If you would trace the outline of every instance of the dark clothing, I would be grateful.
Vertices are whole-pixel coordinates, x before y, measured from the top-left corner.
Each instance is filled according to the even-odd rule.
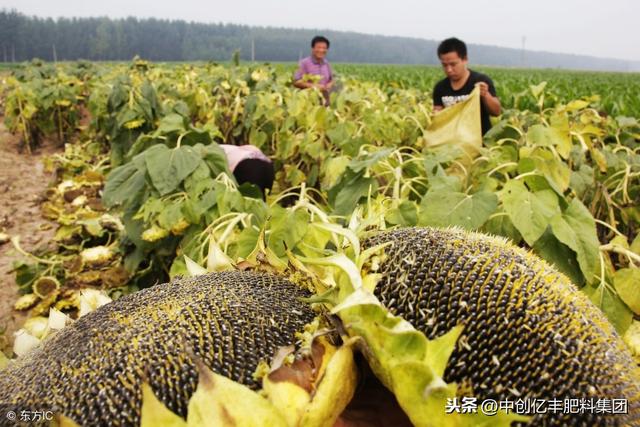
[[[470,70],[470,74],[464,85],[458,90],[454,90],[451,86],[449,79],[445,78],[437,83],[434,89],[433,96],[433,100],[434,106],[441,106],[445,108],[467,99],[474,88],[476,83],[481,82],[487,82],[490,94],[497,97],[493,81],[487,76],[481,73]],[[481,123],[483,136],[491,127],[489,117],[489,113],[485,105],[481,101]]]

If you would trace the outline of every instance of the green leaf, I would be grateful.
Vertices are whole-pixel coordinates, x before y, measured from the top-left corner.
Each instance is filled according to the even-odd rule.
[[[349,168],[353,171],[357,173],[369,168],[380,161],[386,158],[394,151],[394,147],[390,147],[371,153],[361,155],[351,161]]]
[[[170,149],[163,145],[156,145],[144,152],[146,165],[153,184],[156,189],[161,195],[165,195],[177,189],[184,179],[192,173],[197,167],[200,162],[201,158],[199,154],[193,147],[187,146],[181,146],[174,149]]]
[[[183,202],[174,202],[176,203],[171,203],[165,206],[158,216],[157,220],[159,225],[163,228],[167,230],[171,230],[173,226],[177,224],[180,220],[184,218],[182,212]]]
[[[329,158],[324,162],[322,164],[322,175],[321,184],[323,189],[329,189],[339,182],[350,161],[349,156],[338,156]]]
[[[145,248],[149,248],[151,244],[141,239],[142,234],[145,229],[144,221],[133,219],[132,215],[125,214],[122,219],[123,224],[125,228],[125,233],[128,239],[132,241],[137,247]]]
[[[331,238],[332,234],[330,231],[323,228],[317,223],[311,222],[303,239],[303,245],[300,245],[301,252],[307,257],[316,257],[323,256],[326,247]]]
[[[550,222],[553,233],[559,240],[573,250],[577,255],[577,260],[580,266],[582,272],[587,281],[591,281],[599,268],[599,244],[595,222],[591,214],[585,206],[577,199],[573,199],[569,206],[563,213],[555,215]]]
[[[124,266],[127,271],[131,274],[135,273],[138,269],[141,262],[145,260],[146,256],[145,252],[144,252],[143,248],[136,246],[134,250],[125,256],[124,261]]]
[[[603,284],[596,287],[588,286],[582,289],[588,295],[592,302],[602,310],[614,326],[617,332],[621,335],[628,329],[633,319],[633,313],[629,308],[609,285]]]
[[[581,285],[585,282],[574,252],[555,237],[550,229],[547,229],[543,235],[538,239],[532,249],[541,257],[554,266],[571,280],[571,282],[577,285]]]
[[[171,113],[163,117],[160,121],[156,133],[161,134],[165,134],[175,132],[181,132],[185,130],[185,119],[180,115],[175,113]]]
[[[562,130],[555,127],[548,127],[538,124],[530,127],[527,132],[527,140],[529,144],[544,147],[555,147],[563,158],[567,158],[571,149],[571,142],[567,128],[565,133]]]
[[[551,187],[561,196],[568,187],[571,176],[571,170],[563,161],[559,159],[550,151],[544,148],[537,148],[532,150],[530,147],[522,147],[520,150],[521,161],[520,159],[519,170],[522,174],[528,172],[535,170],[541,173],[548,182]]]
[[[500,193],[500,197],[504,208],[513,223],[528,244],[532,246],[545,231],[551,218],[555,216],[560,210],[556,194],[550,190],[545,190],[533,193],[530,192],[523,183],[518,180],[512,180],[507,182]]]
[[[436,173],[429,173],[429,191],[439,191],[462,192],[462,183],[461,179],[457,176],[453,175],[447,175],[443,168],[439,164],[434,167]]]
[[[113,87],[109,93],[109,96],[107,102],[107,109],[110,113],[120,109],[120,107],[128,100],[128,95],[122,83],[118,82]]]
[[[292,251],[305,235],[310,221],[310,217],[307,211],[300,209],[295,210],[282,208],[276,205],[272,210],[272,216],[269,222],[269,228],[271,232],[268,237],[268,245],[275,253],[278,257],[284,257],[286,253],[285,246],[288,250]]]
[[[212,143],[213,144],[206,145],[196,144],[193,148],[198,151],[211,170],[213,178],[222,173],[226,173],[227,175],[232,176],[232,174],[229,169],[227,159],[225,154],[218,144]]]
[[[438,169],[438,166],[445,167],[457,159],[459,159],[463,152],[460,147],[453,145],[439,145],[441,146],[427,147],[425,151],[424,160],[425,169],[429,177],[436,173]]]
[[[243,197],[257,199],[262,199],[263,194],[259,187],[249,182],[245,182],[238,187],[238,190]]]
[[[254,224],[260,227],[266,222],[267,217],[269,213],[269,208],[267,204],[261,199],[249,198],[244,198],[244,212],[252,215]]]
[[[537,98],[543,93],[547,83],[545,80],[537,85],[530,85],[530,90],[534,97]]]
[[[593,190],[595,177],[594,176],[594,169],[587,165],[581,165],[577,171],[572,171],[570,181],[570,187],[575,193],[577,197],[583,200],[585,195],[589,191]]]
[[[143,113],[136,108],[132,109],[128,108],[124,108],[117,113],[116,118],[118,128],[123,128],[127,123],[132,122],[139,119],[142,114]],[[143,121],[144,123],[144,119],[140,119]]]
[[[616,271],[613,279],[614,285],[619,296],[635,314],[640,314],[640,268],[626,268]]]
[[[141,93],[142,97],[137,99],[138,103],[142,108],[149,121],[153,122],[157,114],[158,106],[157,96],[155,89],[148,79],[141,86]]]
[[[146,223],[150,222],[153,219],[158,215],[159,215],[164,208],[164,201],[154,196],[147,198],[143,205],[140,207],[135,215],[135,219],[142,219]]]
[[[397,207],[390,210],[386,212],[385,216],[385,220],[390,224],[394,225],[411,226],[415,226],[418,221],[418,212],[416,204],[414,202],[407,200],[403,200]]]
[[[566,114],[556,114],[550,118],[552,139],[558,153],[563,159],[569,159],[573,146],[571,137],[569,120]]]
[[[203,144],[208,147],[212,142],[212,138],[208,131],[202,129],[192,128],[192,129],[179,135],[181,145],[185,145],[194,146],[198,144]]]
[[[508,238],[515,244],[517,244],[521,241],[522,237],[521,235],[515,227],[512,222],[508,215],[504,214],[505,215],[498,215],[490,219],[485,223],[483,227],[483,231],[487,233]]]
[[[355,173],[348,168],[341,181],[328,192],[329,197],[329,201],[334,208],[335,215],[349,215],[355,208],[361,198],[369,194],[370,188],[372,193],[378,188],[376,179],[364,177],[364,172]]]
[[[131,204],[132,199],[136,199],[145,186],[145,171],[138,168],[134,162],[131,162],[116,168],[109,174],[104,188],[103,199],[104,206],[110,207],[121,204],[127,201]]]
[[[242,230],[238,236],[236,250],[235,254],[234,254],[236,258],[247,258],[252,251],[256,248],[260,234],[259,230],[252,227],[248,227]]]
[[[639,255],[640,255],[640,233],[638,233],[633,241],[630,246],[630,250],[635,253]]]
[[[232,191],[224,187],[224,185],[218,185],[216,188],[216,199],[219,212],[220,215],[224,215],[231,212],[244,212],[245,200],[239,191]]]
[[[213,188],[213,180],[211,177],[211,172],[205,161],[201,160],[195,170],[185,179],[183,184],[186,192],[193,196],[197,196],[204,191]]]
[[[498,203],[498,199],[496,195],[489,192],[483,191],[470,195],[462,193],[443,191],[429,191],[423,198],[420,204],[420,211],[418,221],[418,225],[423,225],[440,227],[453,226],[460,226],[466,229],[473,230],[477,229],[483,225],[492,213],[496,211]]]

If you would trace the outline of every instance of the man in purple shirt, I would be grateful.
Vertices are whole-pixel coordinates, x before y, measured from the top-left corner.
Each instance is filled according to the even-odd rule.
[[[311,46],[311,56],[305,58],[300,61],[298,70],[294,73],[294,86],[303,89],[314,87],[319,88],[327,100],[330,91],[334,84],[333,76],[330,64],[326,59],[327,52],[329,48],[330,44],[329,40],[322,36],[317,36],[312,39]],[[305,75],[320,76],[318,81],[310,79]]]

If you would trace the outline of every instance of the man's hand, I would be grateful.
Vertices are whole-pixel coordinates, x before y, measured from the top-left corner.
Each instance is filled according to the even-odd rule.
[[[485,98],[488,96],[492,96],[490,92],[489,91],[489,87],[487,83],[485,82],[480,82],[476,85],[478,85],[480,89],[480,94],[481,98]]]
[[[321,83],[316,84],[316,87],[322,91],[327,93],[330,92],[334,84],[334,82],[333,80],[325,84],[319,84]]]
[[[490,115],[494,116],[498,116],[501,112],[501,105],[499,99],[491,94],[489,91],[489,85],[485,82],[478,82],[477,85],[480,89],[480,94],[481,100],[487,109]]]

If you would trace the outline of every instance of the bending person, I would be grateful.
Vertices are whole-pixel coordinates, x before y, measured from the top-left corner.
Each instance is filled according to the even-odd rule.
[[[271,190],[275,176],[273,164],[271,160],[259,149],[252,145],[246,145],[238,146],[226,144],[220,144],[226,155],[229,168],[239,185],[247,182],[255,185],[261,190],[264,200],[266,196],[266,189]]]

